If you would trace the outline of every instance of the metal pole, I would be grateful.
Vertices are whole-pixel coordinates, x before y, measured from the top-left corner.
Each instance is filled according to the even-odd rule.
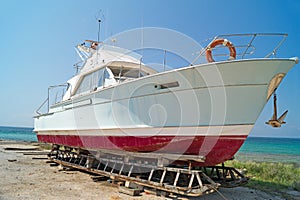
[[[142,59],[142,57],[140,60],[139,73],[138,77],[140,78],[141,72]]]
[[[104,89],[105,80],[105,76],[106,66],[103,71],[102,77],[103,75],[102,85]]]
[[[101,21],[102,20],[98,19],[98,33],[97,40],[98,44],[100,41],[100,27]]]
[[[257,35],[258,34],[253,34],[251,41],[249,42],[246,49],[243,53],[241,57],[243,59],[248,50],[252,44]]]
[[[165,71],[166,59],[166,50],[164,50],[164,54],[163,67],[163,71]]]
[[[49,103],[50,99],[49,100],[50,95],[49,92],[50,94],[50,86],[48,89],[48,99],[47,97],[48,101],[47,105],[48,103],[47,110],[47,114],[49,112],[50,102]]]

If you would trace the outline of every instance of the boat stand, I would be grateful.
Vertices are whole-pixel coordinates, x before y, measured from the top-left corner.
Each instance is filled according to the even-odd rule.
[[[245,177],[233,168],[223,167],[225,166],[212,167],[192,168],[190,164],[186,165],[172,165],[172,161],[164,157],[148,155],[150,157],[143,157],[139,154],[127,156],[129,154],[116,154],[109,151],[102,151],[92,152],[80,149],[62,148],[63,150],[56,146],[49,155],[49,159],[65,167],[74,168],[107,177],[114,181],[123,182],[128,186],[133,184],[141,186],[143,188],[151,188],[152,190],[163,191],[169,194],[177,194],[187,196],[199,196],[211,193],[217,190],[219,186],[235,187],[246,181]]]
[[[236,187],[243,185],[247,183],[249,179],[249,177],[247,177],[236,169],[232,167],[228,167],[224,166],[224,162],[221,166],[203,167],[202,166],[202,171],[213,180],[218,183],[223,187],[229,188]]]

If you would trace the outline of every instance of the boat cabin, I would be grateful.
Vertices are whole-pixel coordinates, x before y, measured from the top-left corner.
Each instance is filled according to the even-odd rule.
[[[154,69],[146,66],[138,60],[128,55],[120,55],[120,53],[113,52],[106,50],[99,50],[94,52],[86,62],[79,73],[68,81],[68,87],[64,96],[62,100],[64,101],[69,99],[72,97],[80,96],[108,87],[127,81],[143,77],[149,75],[157,73]],[[102,61],[100,62],[96,62],[92,60],[96,57],[97,61]],[[91,63],[93,63],[102,63],[98,66]]]

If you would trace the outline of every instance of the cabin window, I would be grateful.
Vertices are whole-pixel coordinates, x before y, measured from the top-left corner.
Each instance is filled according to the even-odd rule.
[[[142,77],[146,75],[146,73],[138,69],[136,69],[132,70],[134,69],[130,70],[125,73],[124,74],[125,77],[131,78],[135,78]]]
[[[141,70],[133,68],[119,67],[110,67],[110,68],[112,72],[115,77],[116,78],[120,77],[131,78],[137,78],[142,77],[148,75],[147,73]]]
[[[99,87],[103,87],[105,78],[109,78],[109,74],[105,68],[102,68],[92,73],[85,75],[82,80],[81,83],[76,92],[76,94],[80,94],[86,92],[92,91],[98,88]]]

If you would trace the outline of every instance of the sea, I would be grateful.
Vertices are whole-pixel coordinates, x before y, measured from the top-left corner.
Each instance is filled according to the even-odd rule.
[[[35,133],[33,132],[33,128],[14,127],[4,127],[0,126],[0,140],[9,140],[26,141],[30,141],[35,142],[37,141],[37,137]]]
[[[247,139],[235,156],[236,159],[242,161],[272,162],[293,163],[300,167],[300,138],[282,138],[260,137],[248,137]],[[0,127],[0,140],[7,140],[30,141],[36,142],[37,140],[36,134],[33,132],[33,128],[7,127]]]
[[[269,162],[273,162],[292,163],[297,164],[295,165],[300,166],[300,138],[283,138],[261,137],[248,137],[240,149],[235,156],[236,159],[242,161],[248,161]]]

